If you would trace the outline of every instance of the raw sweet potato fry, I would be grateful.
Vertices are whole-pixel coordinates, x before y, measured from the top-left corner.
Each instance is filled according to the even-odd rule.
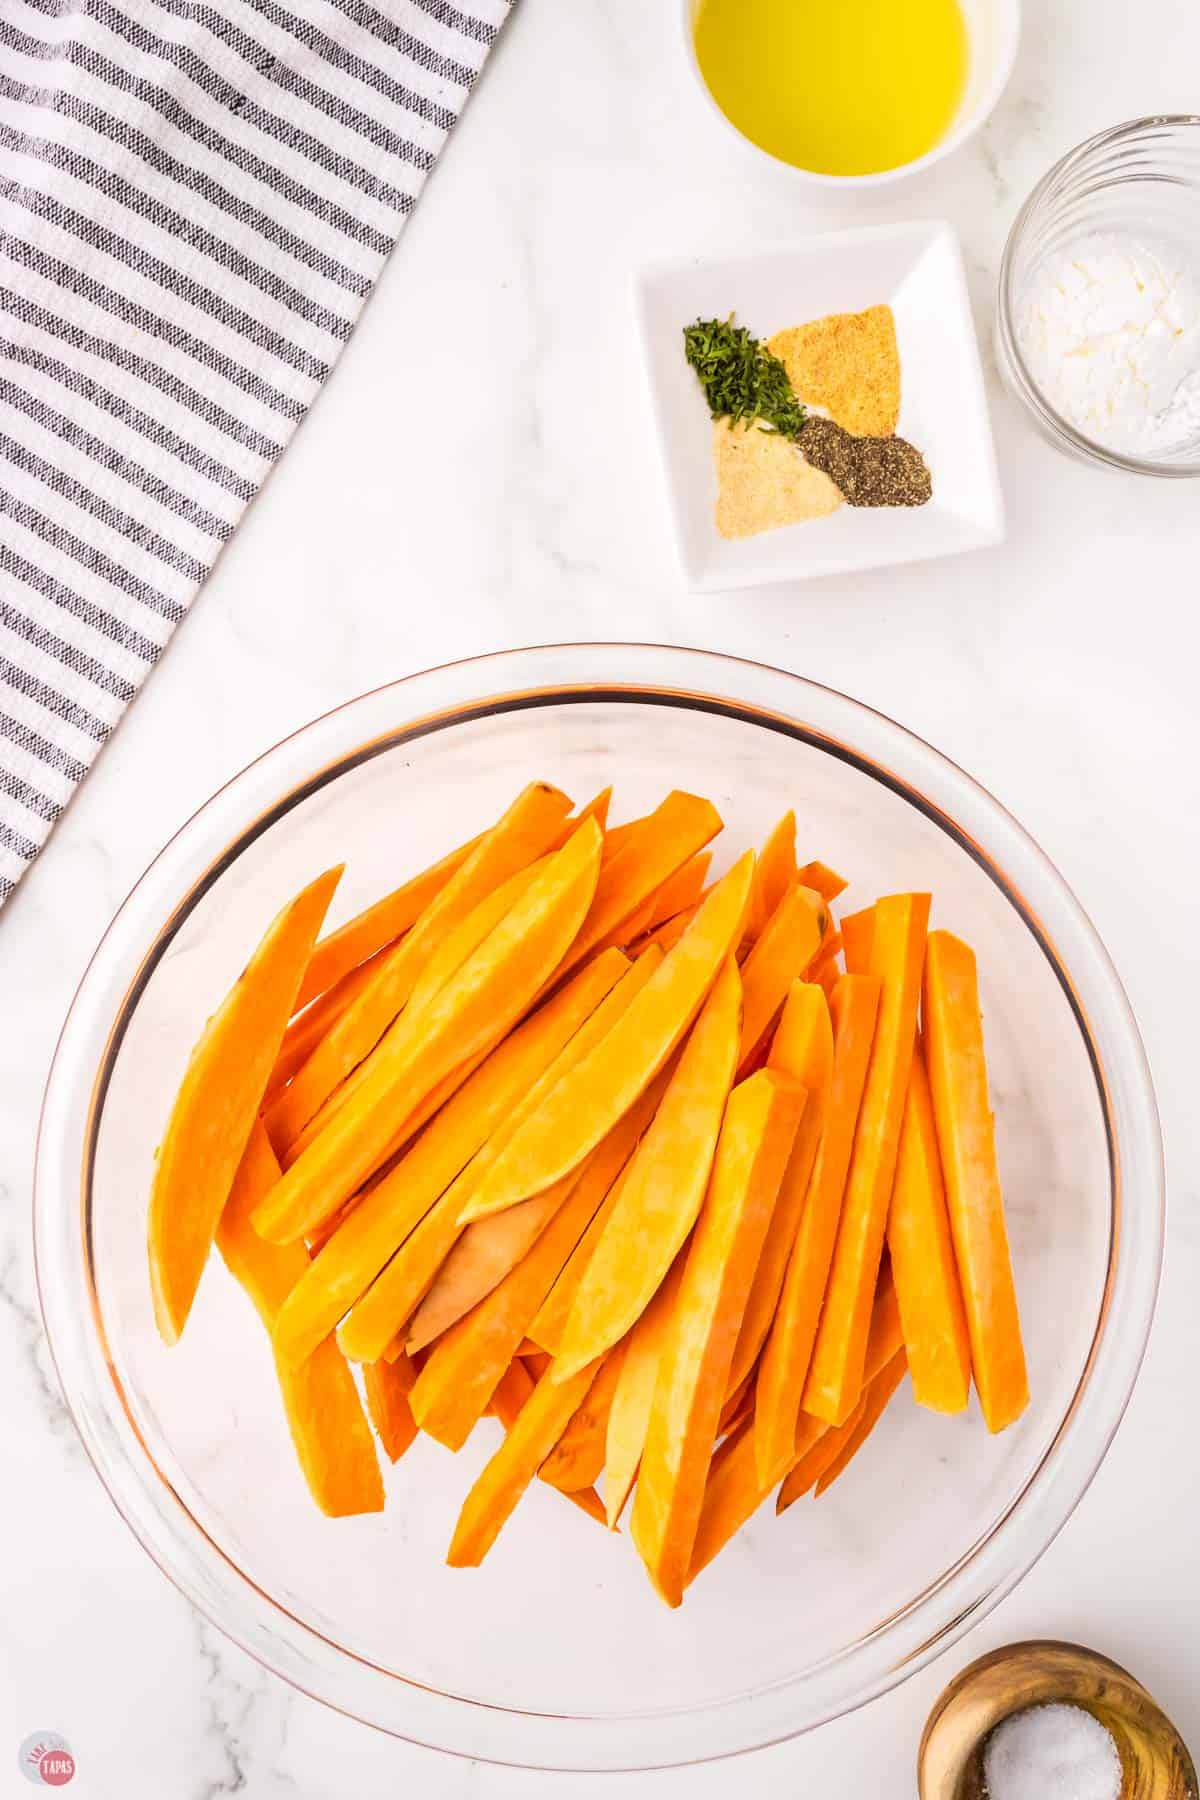
[[[564,1384],[551,1380],[552,1370],[540,1379],[505,1438],[470,1490],[458,1519],[446,1560],[451,1567],[479,1566],[588,1390],[599,1370],[590,1366]]]
[[[701,901],[684,908],[670,919],[653,929],[642,942],[657,946],[665,953],[671,949],[680,941],[698,910]]]
[[[652,929],[672,919],[680,912],[697,904],[703,895],[712,859],[711,852],[704,852],[693,856],[672,876],[661,885],[654,896],[653,909],[646,929]]]
[[[286,1173],[260,1210],[255,1227],[275,1241],[301,1235],[336,1209],[380,1164],[394,1135],[396,1114],[410,1111],[459,1063],[520,1017],[561,959],[589,905],[599,867],[600,831],[589,819],[551,860],[491,935],[412,1023],[403,1017],[379,1049],[371,1078]]]
[[[802,977],[821,947],[821,919],[828,923],[823,902],[811,891],[792,884],[768,919],[742,969],[744,1012],[739,1068],[740,1074],[783,1005],[793,981]]]
[[[985,1420],[991,1432],[1001,1431],[1022,1413],[1030,1396],[995,1147],[974,953],[961,940],[942,930],[930,935],[926,968],[923,1015],[931,1092],[957,1263],[969,1329],[973,1371]]]
[[[605,1444],[605,1504],[607,1524],[614,1529],[632,1489],[645,1441],[663,1349],[686,1262],[686,1247],[676,1258],[672,1268],[627,1338],[607,1422]]]
[[[148,1253],[155,1318],[164,1342],[174,1344],[183,1330],[221,1216],[255,1120],[320,926],[342,871],[340,867],[325,873],[289,902],[272,923],[243,972],[202,1033],[191,1054],[159,1146],[149,1202]]]
[[[796,980],[792,985],[770,1052],[768,1066],[798,1082],[805,1091],[806,1101],[742,1322],[728,1380],[729,1393],[744,1381],[762,1350],[775,1319],[786,1272],[809,1192],[811,1174],[823,1133],[834,1065],[834,1041],[829,1009],[820,988]]]
[[[674,790],[649,817],[640,823],[609,862],[603,865],[592,907],[566,962],[571,968],[598,947],[614,942],[631,941],[624,929],[631,918],[646,902],[652,902],[659,888],[722,830],[722,819],[713,804],[704,798]]]
[[[601,1197],[582,1178],[566,1201],[527,1252],[484,1298],[439,1336],[433,1344],[412,1394],[411,1404],[418,1426],[451,1450],[460,1449],[483,1412],[501,1376],[516,1355],[527,1328],[583,1231]],[[571,1488],[590,1486],[596,1475],[553,1485]]]
[[[970,1341],[948,1215],[937,1136],[923,1052],[919,1043],[914,1054],[888,1220],[888,1246],[905,1335],[905,1345],[915,1401],[938,1412],[955,1413],[967,1408],[971,1377]]]
[[[796,1210],[796,1228],[760,1363],[755,1427],[757,1453],[764,1486],[771,1487],[787,1467],[836,1240],[845,1184],[876,1023],[880,984],[870,976],[845,976],[835,988],[820,1142],[806,1179],[804,1198]],[[798,1062],[789,1057],[785,1067],[803,1081]],[[791,1167],[784,1187],[794,1201]]]
[[[852,1437],[866,1408],[870,1389],[866,1387],[847,1419],[842,1425],[826,1429],[806,1452],[793,1465],[785,1477],[776,1500],[777,1517],[814,1488],[829,1466],[835,1461]]]
[[[527,1094],[630,965],[615,949],[593,960],[504,1041],[450,1099],[427,1130],[340,1223],[288,1297],[276,1323],[275,1341],[279,1355],[292,1364],[302,1360],[363,1294],[388,1261],[475,1154]]]
[[[379,958],[374,957],[350,971],[291,1020],[287,1027],[263,1097],[263,1108],[269,1107],[300,1067],[308,1060],[317,1045],[340,1015],[345,1012],[377,974]]]
[[[632,1153],[653,1112],[660,1092],[657,1082],[615,1126],[584,1164],[541,1193],[507,1211],[472,1222],[462,1232],[412,1320],[407,1339],[411,1351],[420,1348],[439,1335],[494,1288],[523,1256],[578,1188],[584,1188],[586,1210],[592,1214],[602,1204]]]
[[[429,868],[322,938],[315,946],[294,1004],[297,1013],[338,984],[344,977],[388,947],[408,931],[480,843],[479,837],[457,848]]]
[[[794,811],[789,809],[773,827],[759,853],[746,922],[746,934],[752,941],[756,941],[788,890],[795,883],[797,872],[795,841],[796,823]]]
[[[603,1042],[565,1077],[513,1137],[472,1198],[468,1217],[477,1218],[513,1205],[562,1178],[585,1157],[648,1086],[689,1029],[721,967],[739,937],[753,871],[753,857],[748,852],[713,889],[678,942]]]
[[[903,1379],[906,1367],[905,1353],[901,1350],[871,1383],[855,1428],[835,1459],[827,1466],[818,1479],[815,1488],[815,1497],[819,1499],[838,1478],[861,1448],[881,1417]]]
[[[312,1496],[322,1512],[332,1517],[383,1510],[384,1492],[371,1433],[350,1371],[331,1338],[323,1341],[299,1370],[290,1370],[276,1359],[276,1371],[288,1426],[300,1466]],[[281,1302],[308,1256],[301,1245],[275,1246],[262,1242],[251,1225],[251,1215],[260,1197],[278,1177],[278,1166],[261,1123],[254,1122],[217,1229],[216,1242],[229,1269],[250,1296],[269,1334]]]
[[[819,860],[808,862],[797,871],[801,883],[819,893],[827,903],[831,903],[845,891],[849,884],[845,878]]]
[[[831,1268],[803,1397],[804,1409],[832,1424],[842,1424],[857,1402],[862,1388],[863,1359],[884,1236],[913,1053],[930,902],[928,894],[902,894],[878,900],[874,909],[870,971],[881,984],[879,1010]]]
[[[556,1378],[563,1378],[618,1342],[638,1319],[661,1283],[701,1210],[734,1074],[741,1013],[741,985],[734,957],[727,958],[683,1048],[659,1107],[636,1152],[617,1201],[579,1285],[557,1357]]]
[[[871,972],[871,956],[875,917],[875,908],[873,905],[853,914],[843,916],[840,925],[846,971],[852,974],[866,974]]]
[[[535,1385],[534,1378],[520,1361],[514,1361],[496,1389],[491,1408],[506,1430],[511,1428]],[[587,1488],[564,1496],[598,1523],[606,1524],[604,1509],[594,1488]]]
[[[623,1343],[607,1355],[585,1398],[576,1409],[553,1449],[539,1470],[539,1477],[566,1494],[594,1486],[604,1468],[607,1427],[626,1347]]]
[[[403,1357],[390,1364],[381,1360],[363,1367],[364,1387],[368,1414],[389,1460],[394,1464],[403,1456],[418,1434],[418,1427],[411,1410],[410,1395],[418,1373],[410,1359]]]
[[[669,1606],[681,1603],[733,1351],[763,1241],[803,1107],[803,1091],[791,1080],[764,1070],[735,1089],[729,1100],[708,1192],[691,1243],[663,1352],[631,1514],[631,1534],[653,1583]]]
[[[520,1094],[513,1095],[507,1115],[496,1120],[483,1145],[422,1217],[346,1318],[339,1332],[340,1347],[354,1360],[370,1361],[383,1354],[394,1335],[407,1325],[456,1244],[461,1232],[460,1216],[464,1202],[485,1169],[539,1098],[604,1035],[651,976],[656,965],[654,956],[627,966],[621,978],[564,1043],[555,1056]],[[521,1223],[534,1225],[524,1244],[532,1242],[554,1211],[557,1197],[552,1197],[548,1207],[526,1209]],[[460,1313],[446,1314],[437,1329],[444,1329]],[[564,991],[570,992],[587,971],[581,971]],[[466,1303],[464,1311],[489,1289],[485,1288]]]

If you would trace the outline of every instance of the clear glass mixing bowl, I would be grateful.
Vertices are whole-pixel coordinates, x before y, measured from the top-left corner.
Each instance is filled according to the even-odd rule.
[[[1009,386],[1025,404],[1043,435],[1058,447],[1083,460],[1126,471],[1169,478],[1200,476],[1200,437],[1158,459],[1125,454],[1082,433],[1061,414],[1039,386],[1021,349],[1019,321],[1022,298],[1041,261],[1058,249],[1092,233],[1128,234],[1139,240],[1179,246],[1183,266],[1195,268],[1200,251],[1200,116],[1174,115],[1143,118],[1101,132],[1061,158],[1034,188],[1012,226],[1003,258],[998,287],[995,336],[998,364]]]
[[[280,744],[211,799],[152,864],[113,922],[71,1007],[44,1102],[36,1183],[37,1264],[43,1311],[64,1390],[98,1473],[142,1544],[183,1592],[230,1636],[296,1686],[365,1721],[448,1752],[526,1765],[593,1770],[646,1767],[713,1758],[788,1737],[873,1698],[942,1650],[1012,1587],[1070,1515],[1112,1438],[1142,1359],[1164,1241],[1160,1138],[1145,1056],[1118,979],[1084,914],[1049,862],[1001,806],[929,746],[853,700],[774,669],[677,649],[589,645],[520,651],[434,670],[360,698]],[[458,1505],[490,1448],[474,1440],[458,1458],[423,1440],[390,1474],[384,1515],[333,1523],[315,1514],[293,1463],[259,1321],[215,1260],[181,1345],[168,1351],[155,1333],[146,1271],[145,1211],[154,1147],[191,1043],[269,917],[315,870],[346,859],[338,913],[348,913],[481,827],[535,774],[583,797],[612,782],[621,816],[641,811],[674,784],[709,793],[725,814],[730,851],[760,837],[787,806],[797,810],[802,850],[852,874],[851,902],[908,886],[933,890],[936,921],[967,933],[979,951],[999,1136],[1035,1400],[1016,1427],[991,1440],[977,1415],[950,1421],[898,1405],[830,1499],[758,1516],[671,1613],[654,1598],[625,1537],[610,1536],[534,1484],[480,1572],[447,1570],[443,1560]]]

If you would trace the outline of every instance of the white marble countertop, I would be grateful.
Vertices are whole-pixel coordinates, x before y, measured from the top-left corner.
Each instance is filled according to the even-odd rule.
[[[1010,92],[982,137],[928,177],[867,201],[815,206],[802,186],[738,156],[689,91],[678,50],[674,0],[523,0],[338,370],[154,676],[0,923],[0,1178],[1,1492],[0,1766],[13,1793],[17,1744],[36,1727],[62,1731],[75,1749],[79,1800],[209,1800],[244,1789],[256,1799],[591,1795],[718,1796],[735,1780],[764,1795],[821,1793],[908,1800],[920,1724],[941,1684],[969,1657],[1020,1635],[1070,1636],[1108,1652],[1140,1674],[1200,1750],[1200,1690],[1192,1666],[1200,1571],[1194,1548],[1200,1437],[1193,1428],[1195,1370],[1200,1364],[1200,1115],[1195,1104],[1196,882],[1200,866],[1200,716],[1195,701],[1200,524],[1194,488],[1092,472],[1044,446],[988,373],[1010,531],[1005,547],[923,566],[734,596],[687,594],[675,569],[655,451],[626,425],[644,406],[628,303],[628,270],[643,259],[850,224],[942,214],[961,232],[982,330],[1009,219],[1050,160],[1091,131],[1140,113],[1193,107],[1200,15],[1188,0],[1146,0],[1134,20],[1120,0],[1029,0],[1024,44]],[[359,690],[433,663],[507,645],[567,638],[655,638],[758,657],[821,679],[890,712],[964,764],[1028,825],[1075,888],[1111,949],[1145,1033],[1164,1115],[1172,1202],[1165,1284],[1149,1357],[1124,1427],[1079,1512],[1018,1591],[954,1652],[865,1712],[742,1764],[648,1777],[542,1777],[458,1762],[378,1736],[291,1692],[205,1626],[142,1554],[94,1479],[57,1395],[33,1299],[28,1214],[36,1110],[55,1038],[81,969],[113,910],[157,848],[215,787],[278,737]],[[453,481],[425,443],[448,424],[454,439]]]

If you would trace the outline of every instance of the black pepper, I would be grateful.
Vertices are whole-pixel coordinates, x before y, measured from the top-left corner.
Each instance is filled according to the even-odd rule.
[[[854,436],[833,421],[809,414],[795,440],[807,461],[832,479],[850,505],[858,507],[919,506],[929,502],[932,492],[931,472],[917,449],[901,437],[871,438]]]

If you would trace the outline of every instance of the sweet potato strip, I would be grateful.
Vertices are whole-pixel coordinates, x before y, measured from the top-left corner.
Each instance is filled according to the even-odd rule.
[[[842,1424],[861,1396],[864,1355],[885,1230],[913,1055],[930,901],[927,894],[903,894],[880,899],[874,907],[870,972],[881,984],[878,1015],[831,1269],[803,1397],[804,1409],[832,1424]]]
[[[374,957],[349,972],[302,1011],[295,1015],[287,1027],[263,1097],[263,1107],[269,1107],[299,1068],[306,1062],[338,1017],[348,1009],[374,978],[378,970],[379,958]]]
[[[678,1255],[670,1272],[629,1334],[619,1370],[606,1427],[604,1472],[606,1520],[610,1528],[615,1528],[632,1489],[645,1441],[663,1349],[687,1259],[685,1250]]]
[[[403,1456],[418,1434],[418,1427],[411,1410],[410,1394],[418,1373],[408,1357],[401,1357],[391,1364],[381,1360],[365,1366],[363,1373],[367,1411],[386,1454],[393,1464]]]
[[[599,1370],[590,1366],[565,1383],[554,1383],[551,1370],[540,1379],[505,1438],[470,1490],[458,1519],[446,1560],[451,1567],[479,1566],[588,1390]]]
[[[384,956],[375,979],[335,1024],[294,1079],[266,1122],[278,1153],[283,1153],[348,1075],[370,1055],[405,1006],[428,966],[437,959],[444,974],[451,975],[497,924],[505,906],[497,913],[487,905],[495,894],[546,854],[560,835],[570,804],[565,795],[543,783],[531,783],[470,854],[398,944]],[[475,916],[474,934],[465,924]],[[509,888],[509,905],[518,896]]]
[[[754,866],[753,856],[748,852],[713,889],[685,932],[604,1041],[557,1085],[541,1106],[528,1118],[490,1170],[471,1201],[470,1217],[478,1217],[507,1208],[549,1186],[578,1165],[652,1081],[692,1025],[723,963],[739,939]]]
[[[828,1005],[820,988],[797,981],[792,986],[771,1049],[768,1066],[800,1083],[807,1098],[746,1308],[728,1380],[729,1393],[745,1380],[764,1345],[777,1313],[786,1270],[806,1203],[812,1171],[823,1132],[834,1067],[834,1040]],[[797,1391],[791,1423],[800,1403]]]
[[[795,882],[797,874],[795,839],[796,823],[794,812],[789,809],[771,830],[759,854],[746,923],[747,936],[756,941],[788,890]]]
[[[697,904],[702,897],[712,859],[711,853],[706,852],[694,856],[660,886],[655,896],[647,929],[652,929],[668,921],[684,910]]]
[[[857,1424],[838,1454],[823,1471],[815,1485],[815,1497],[820,1498],[838,1478],[861,1448],[879,1421],[903,1379],[906,1367],[906,1354],[902,1350],[872,1382],[868,1390]]]
[[[268,929],[240,977],[207,1025],[192,1051],[159,1146],[149,1202],[148,1254],[155,1319],[164,1342],[174,1344],[182,1332],[222,1213],[254,1124],[315,940],[341,872],[340,866],[322,875],[285,906]]]
[[[776,1515],[780,1515],[798,1500],[811,1491],[848,1443],[866,1409],[870,1388],[866,1387],[848,1418],[842,1425],[825,1430],[807,1452],[795,1462],[783,1482],[776,1500]]]
[[[290,1370],[276,1358],[276,1371],[288,1426],[303,1475],[316,1504],[325,1515],[335,1517],[383,1510],[384,1492],[371,1432],[350,1370],[331,1339],[324,1340],[298,1371]],[[274,1246],[261,1241],[250,1222],[253,1209],[278,1177],[279,1168],[261,1124],[255,1121],[217,1229],[216,1242],[229,1269],[248,1294],[269,1334],[281,1303],[308,1258],[302,1245]]]
[[[974,952],[948,931],[930,934],[924,997],[925,1040],[934,1114],[945,1179],[951,1227],[970,1336],[973,1372],[985,1420],[991,1432],[1001,1431],[1021,1414],[1028,1401],[1028,1382],[995,1147]]]
[[[675,790],[628,837],[616,855],[603,865],[592,908],[571,951],[567,967],[574,966],[597,947],[616,941],[628,941],[623,928],[645,903],[652,902],[659,888],[722,830],[722,819],[710,800]]]
[[[831,903],[845,891],[849,884],[845,878],[819,860],[808,862],[799,869],[798,874],[801,883],[819,893],[827,903]]]
[[[875,906],[870,906],[857,913],[843,916],[840,925],[846,970],[853,974],[866,974],[871,972],[871,956],[875,917]]]
[[[566,1494],[593,1486],[604,1468],[607,1427],[626,1348],[623,1344],[616,1347],[605,1359],[589,1390],[539,1471],[540,1478]]]
[[[583,1178],[543,1232],[491,1292],[438,1337],[431,1349],[411,1397],[414,1415],[421,1428],[451,1450],[460,1449],[481,1416],[501,1376],[516,1355],[527,1328],[585,1228],[601,1197]],[[596,1474],[556,1485],[571,1489],[592,1485]]]
[[[671,949],[680,941],[698,910],[701,901],[690,907],[686,907],[661,925],[656,927],[647,935],[644,942],[658,947],[665,953]]]
[[[519,1019],[565,953],[590,902],[598,873],[601,833],[590,819],[549,862],[490,936],[412,1022],[404,1015],[377,1050],[372,1076],[285,1174],[256,1217],[256,1228],[276,1241],[301,1235],[335,1210],[380,1165],[394,1136],[396,1117],[412,1111],[446,1074]]]
[[[908,1365],[916,1402],[938,1412],[957,1413],[968,1405],[971,1376],[970,1342],[950,1227],[929,1086],[923,1054],[919,1043],[913,1059],[887,1228],[887,1241],[904,1330]]]
[[[687,1040],[655,1116],[637,1150],[617,1202],[580,1283],[557,1356],[556,1377],[563,1378],[615,1344],[637,1320],[660,1285],[701,1210],[736,1064],[741,1013],[741,985],[734,957],[727,959]]]
[[[763,1485],[758,1473],[752,1417],[718,1447],[710,1469],[688,1577],[689,1584],[718,1553],[766,1499],[771,1487]],[[884,1268],[874,1306],[864,1374],[869,1382],[903,1346],[899,1314],[889,1268]],[[802,1413],[797,1425],[793,1461],[798,1461],[829,1431],[824,1422]]]
[[[345,976],[389,946],[409,930],[480,843],[479,837],[457,848],[429,868],[322,938],[315,946],[294,1004],[297,1012],[338,984]]]
[[[497,1120],[483,1145],[424,1215],[343,1322],[338,1338],[345,1353],[356,1360],[370,1361],[383,1354],[393,1336],[409,1322],[460,1237],[462,1206],[484,1171],[541,1096],[604,1035],[652,975],[656,960],[652,957],[627,966],[623,975],[570,1037],[547,1067],[516,1097],[506,1115]],[[525,1248],[556,1210],[557,1195],[544,1207],[522,1209]],[[445,1329],[461,1313],[446,1311],[437,1329]],[[486,1286],[468,1299],[462,1312],[489,1290]],[[571,991],[584,971],[564,991]]]
[[[276,1323],[276,1348],[286,1361],[297,1363],[337,1324],[483,1144],[511,1114],[630,965],[615,949],[593,960],[504,1041],[446,1104],[425,1132],[388,1173],[365,1193],[323,1246],[319,1255],[288,1297]]]
[[[507,1430],[511,1428],[534,1387],[534,1378],[520,1361],[514,1361],[509,1367],[494,1393],[491,1409]],[[604,1508],[594,1488],[588,1488],[563,1496],[599,1524],[606,1524]]]
[[[631,1536],[655,1587],[669,1606],[681,1603],[733,1351],[759,1255],[803,1107],[804,1092],[791,1080],[764,1070],[736,1088],[729,1100],[708,1191],[690,1246],[662,1357],[631,1513]]]
[[[494,1288],[529,1249],[566,1201],[582,1186],[588,1199],[580,1204],[593,1214],[617,1179],[649,1121],[660,1091],[655,1083],[580,1167],[525,1203],[469,1224],[459,1237],[409,1326],[408,1349],[417,1350],[437,1337]]]
[[[832,1006],[833,1035],[820,1142],[808,1176],[784,1276],[760,1364],[755,1423],[756,1450],[765,1487],[771,1487],[787,1467],[836,1240],[845,1185],[876,1024],[880,984],[870,976],[844,976],[835,988]],[[787,1055],[782,1028],[776,1039],[781,1055]],[[792,1058],[783,1066],[804,1080]],[[790,1169],[784,1187],[794,1201]]]
[[[811,891],[794,884],[785,892],[742,967],[744,1006],[739,1072],[744,1073],[746,1064],[783,1005],[793,981],[802,977],[821,947],[822,923],[829,924],[823,901]]]

